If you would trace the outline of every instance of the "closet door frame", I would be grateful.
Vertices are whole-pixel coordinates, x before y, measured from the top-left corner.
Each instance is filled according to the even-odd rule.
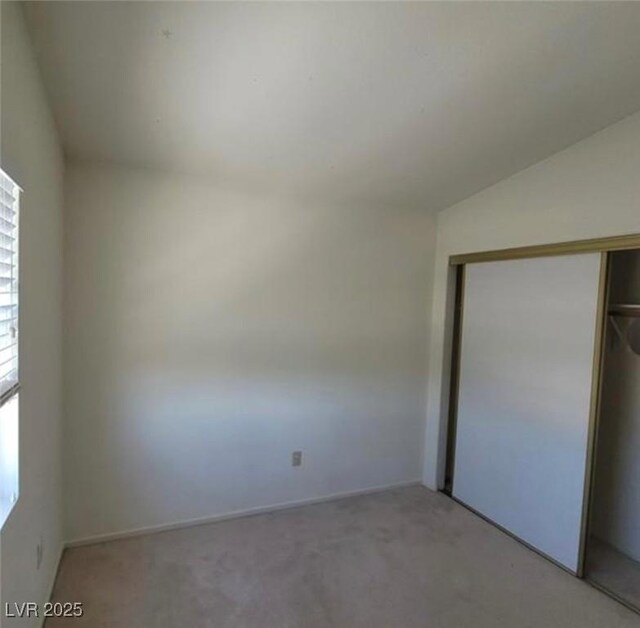
[[[580,537],[578,567],[575,573],[481,514],[477,514],[537,553],[579,578],[584,578],[584,566],[591,507],[592,487],[595,474],[595,456],[598,420],[599,420],[607,311],[610,262],[610,252],[640,248],[640,234],[613,237],[480,252],[451,256],[448,263],[455,269],[455,296],[451,307],[447,314],[453,321],[450,343],[451,358],[450,363],[444,484],[442,491],[453,499],[452,491],[456,444],[456,436],[460,370],[460,358],[464,311],[465,277],[465,266],[472,263],[588,253],[601,253],[594,345],[588,424],[588,431]]]

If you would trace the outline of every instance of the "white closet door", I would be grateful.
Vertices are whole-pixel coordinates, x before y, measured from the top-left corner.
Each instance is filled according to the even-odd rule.
[[[466,267],[462,329],[456,445],[453,484],[453,496],[574,572],[578,565],[589,424],[591,387],[601,258],[599,253],[470,264]]]

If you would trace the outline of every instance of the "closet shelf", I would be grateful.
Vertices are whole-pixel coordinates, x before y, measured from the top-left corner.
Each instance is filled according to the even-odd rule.
[[[608,313],[610,315],[630,317],[640,317],[640,304],[613,304],[609,306]]]

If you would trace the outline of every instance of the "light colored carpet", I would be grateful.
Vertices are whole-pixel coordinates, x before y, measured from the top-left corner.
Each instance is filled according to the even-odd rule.
[[[82,600],[86,614],[82,619],[50,620],[46,628],[74,627],[109,628],[418,628],[623,628],[640,626],[640,616],[548,562],[448,498],[418,486],[211,524],[66,550],[53,596],[56,601]]]
[[[589,541],[586,565],[587,577],[615,594],[640,610],[640,563],[623,554],[610,545],[592,536]]]

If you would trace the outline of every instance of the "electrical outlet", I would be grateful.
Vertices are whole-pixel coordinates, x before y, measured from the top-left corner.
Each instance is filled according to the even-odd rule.
[[[44,550],[44,543],[42,537],[40,537],[36,546],[36,567],[38,571],[41,566],[43,558]]]
[[[302,465],[302,452],[300,451],[294,451],[292,454],[292,466],[294,467],[298,467]]]

